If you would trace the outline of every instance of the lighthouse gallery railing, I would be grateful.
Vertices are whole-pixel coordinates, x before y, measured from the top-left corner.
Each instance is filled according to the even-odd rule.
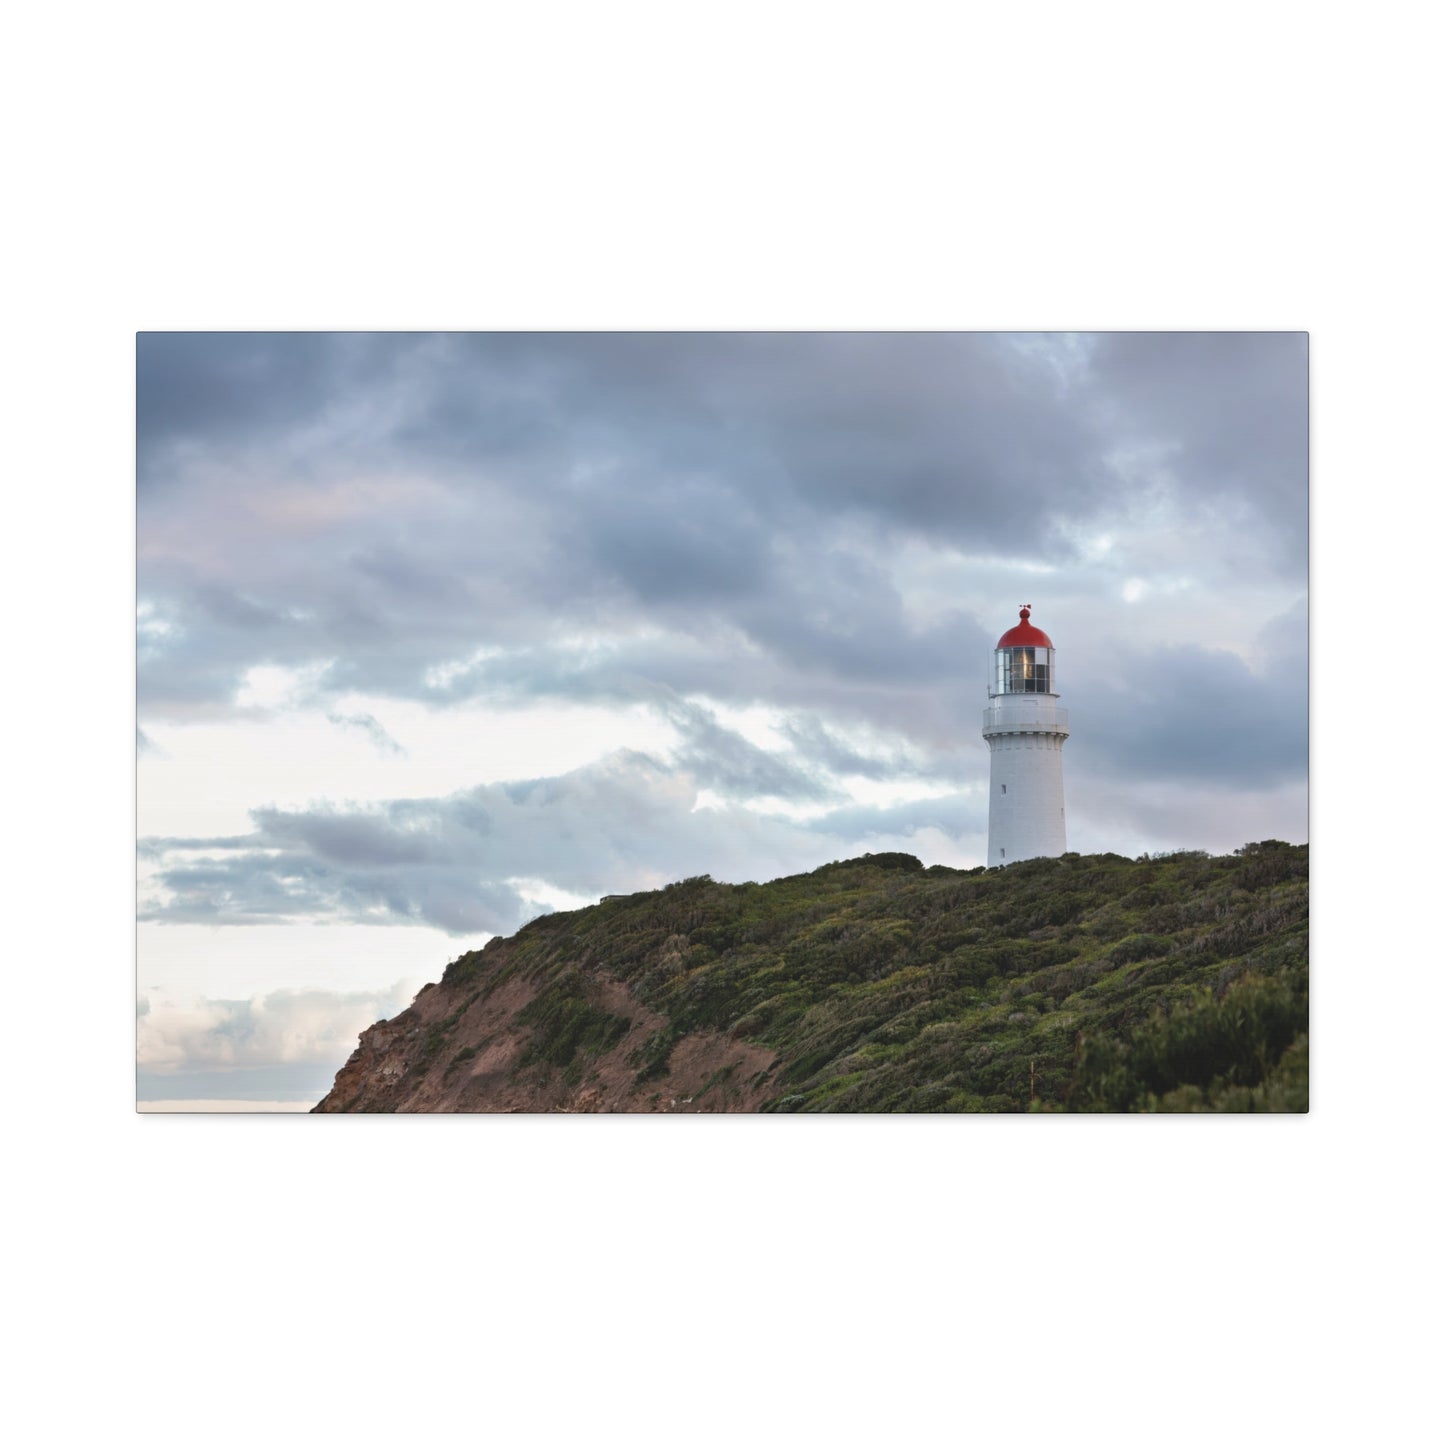
[[[991,707],[983,711],[983,726],[986,731],[1017,732],[1053,732],[1069,730],[1069,714],[1066,708],[1055,707],[1040,715],[1032,715],[1007,709],[996,710]]]

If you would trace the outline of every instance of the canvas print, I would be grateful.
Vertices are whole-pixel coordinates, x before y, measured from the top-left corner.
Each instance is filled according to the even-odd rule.
[[[1308,338],[1291,332],[146,333],[137,336],[137,1097],[142,1112],[709,1114],[1287,1112],[1307,1111]]]

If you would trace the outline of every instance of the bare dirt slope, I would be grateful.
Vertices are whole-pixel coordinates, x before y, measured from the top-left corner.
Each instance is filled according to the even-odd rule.
[[[333,1088],[312,1112],[576,1112],[720,1113],[754,1111],[779,1091],[771,1080],[776,1054],[715,1031],[700,1031],[677,1041],[661,1078],[640,1079],[638,1063],[627,1062],[650,1038],[666,1028],[668,1020],[638,1003],[621,982],[593,975],[585,983],[591,1005],[627,1021],[627,1031],[613,1047],[583,1062],[570,1083],[567,1071],[524,1060],[534,1030],[517,1017],[539,993],[535,981],[514,977],[489,992],[428,984],[404,1013],[365,1030],[354,1053],[338,1074]]]

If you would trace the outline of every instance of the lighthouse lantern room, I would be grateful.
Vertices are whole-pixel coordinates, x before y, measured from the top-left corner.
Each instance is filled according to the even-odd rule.
[[[1068,735],[1068,711],[1058,706],[1056,654],[1050,637],[1030,622],[1031,606],[1021,607],[1019,623],[1001,636],[996,647],[982,732],[990,750],[990,797],[987,865],[998,866],[1030,857],[1057,856],[1066,851],[1062,764],[1062,746]]]

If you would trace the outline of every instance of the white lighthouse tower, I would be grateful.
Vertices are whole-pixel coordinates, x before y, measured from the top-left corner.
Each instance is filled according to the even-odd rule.
[[[1018,624],[1006,632],[997,643],[982,731],[991,753],[989,824],[987,866],[994,867],[1027,858],[1057,856],[1066,851],[1062,760],[1062,746],[1068,735],[1068,712],[1058,706],[1055,652],[1049,636],[1029,622],[1031,607],[1023,606]]]

